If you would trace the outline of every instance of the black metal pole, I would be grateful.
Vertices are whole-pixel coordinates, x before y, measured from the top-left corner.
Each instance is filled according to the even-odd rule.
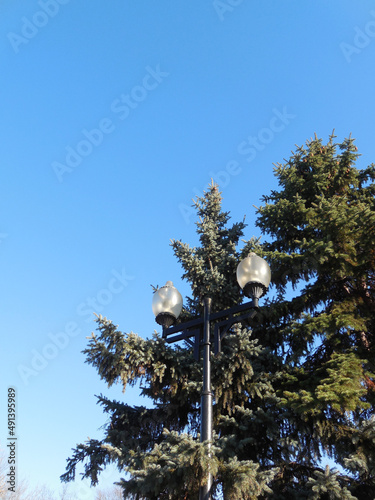
[[[254,300],[250,303],[241,304],[222,311],[211,314],[211,298],[208,297],[204,299],[204,316],[173,326],[163,326],[163,338],[167,343],[171,343],[185,340],[194,345],[194,351],[197,361],[199,357],[200,346],[203,345],[203,385],[201,397],[201,442],[212,442],[213,426],[213,396],[211,388],[211,343],[210,322],[215,321],[214,333],[215,343],[215,354],[221,353],[221,341],[228,332],[230,327],[235,323],[247,321],[255,315],[258,308],[257,301]],[[207,477],[204,485],[199,490],[199,500],[212,500],[212,494],[213,478],[211,473],[207,473]],[[210,445],[209,443],[208,450],[209,455],[211,454]],[[190,339],[195,336],[194,344]]]
[[[210,328],[211,298],[207,297],[204,300],[204,320],[203,343],[203,387],[201,399],[201,442],[208,441],[212,442],[212,403],[211,380],[211,349]],[[212,479],[212,474],[209,472],[207,476],[206,484],[200,488],[199,496],[199,500],[211,500]],[[209,449],[211,447],[209,443]]]

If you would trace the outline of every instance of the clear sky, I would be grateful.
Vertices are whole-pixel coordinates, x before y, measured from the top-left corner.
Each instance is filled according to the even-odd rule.
[[[136,393],[107,388],[81,353],[95,327],[93,311],[108,316],[125,332],[133,331],[149,338],[156,326],[151,308],[152,285],[162,285],[169,279],[186,295],[187,290],[169,244],[170,237],[196,243],[192,199],[207,187],[212,177],[221,185],[224,209],[230,211],[235,222],[247,214],[247,237],[258,236],[254,205],[276,185],[272,164],[289,157],[292,150],[315,134],[327,141],[334,128],[339,142],[352,133],[362,156],[357,166],[363,168],[375,160],[374,122],[375,38],[375,7],[373,1],[323,0],[213,0],[165,1],[93,0],[0,1],[0,216],[0,308],[1,312],[0,385],[0,446],[7,446],[7,389],[17,388],[17,471],[20,478],[28,476],[32,485],[45,483],[56,490],[72,447],[88,438],[101,438],[106,418],[93,395],[102,393],[129,403],[137,402]],[[121,477],[114,470],[102,480],[107,485]],[[80,489],[80,498],[94,498],[93,490]]]

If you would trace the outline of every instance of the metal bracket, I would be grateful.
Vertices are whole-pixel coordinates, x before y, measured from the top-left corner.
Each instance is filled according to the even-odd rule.
[[[230,328],[233,324],[252,319],[256,315],[258,308],[256,304],[252,302],[241,304],[217,313],[210,314],[208,319],[210,321],[222,320],[215,323],[214,328],[214,354],[217,355],[221,352],[221,343],[223,339],[227,334]],[[169,327],[163,327],[163,332],[162,337],[169,343],[173,343],[179,341],[184,340],[194,348],[194,356],[197,361],[199,360],[200,347],[202,343],[204,322],[202,317],[178,325]]]

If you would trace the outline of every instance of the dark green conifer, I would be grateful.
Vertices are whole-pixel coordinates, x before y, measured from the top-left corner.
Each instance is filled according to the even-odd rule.
[[[347,139],[341,144],[335,144],[333,135],[325,146],[317,137],[296,150],[288,162],[277,165],[275,170],[281,189],[263,197],[264,204],[259,210],[258,226],[272,238],[263,247],[266,256],[272,261],[273,283],[278,293],[277,298],[266,313],[273,334],[270,338],[282,340],[274,346],[283,355],[284,367],[280,385],[277,390],[290,446],[290,458],[294,457],[295,464],[305,464],[306,471],[300,476],[293,472],[293,463],[286,464],[286,473],[303,483],[308,476],[306,486],[311,486],[323,452],[348,471],[351,465],[352,477],[335,474],[336,479],[326,483],[337,483],[342,489],[342,498],[348,498],[345,487],[360,499],[372,498],[375,478],[371,465],[375,458],[375,443],[370,437],[375,430],[374,409],[374,391],[375,269],[375,165],[361,171],[354,167],[359,154],[352,138]],[[328,498],[339,498],[333,486],[332,493],[327,485]],[[287,291],[290,284],[297,290],[289,300]],[[364,462],[359,442],[365,447],[368,454]],[[363,467],[354,468],[357,458]]]

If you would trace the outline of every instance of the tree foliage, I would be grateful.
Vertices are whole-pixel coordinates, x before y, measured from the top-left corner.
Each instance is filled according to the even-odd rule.
[[[183,277],[191,286],[191,296],[187,300],[182,320],[202,314],[202,297],[210,295],[216,312],[240,303],[243,297],[237,285],[235,273],[238,262],[252,250],[264,257],[271,264],[273,296],[262,301],[260,313],[249,323],[236,324],[224,340],[222,353],[212,359],[212,379],[214,390],[214,437],[210,456],[205,443],[199,443],[199,404],[202,385],[202,368],[189,347],[169,346],[157,333],[149,340],[132,333],[124,334],[107,318],[97,317],[97,333],[93,334],[85,351],[86,359],[109,385],[120,382],[124,388],[140,382],[141,392],[152,404],[135,408],[99,395],[98,400],[109,417],[103,441],[92,440],[77,446],[68,462],[62,481],[74,480],[77,463],[85,463],[84,475],[96,485],[101,469],[113,461],[126,476],[120,481],[126,498],[143,499],[195,499],[209,468],[214,475],[214,498],[223,495],[227,499],[319,499],[342,498],[363,500],[373,498],[375,479],[374,355],[375,303],[375,165],[359,171],[355,166],[359,154],[352,138],[336,143],[333,134],[326,145],[316,137],[297,149],[288,161],[274,166],[280,189],[262,198],[257,223],[265,238],[264,244],[254,239],[241,242],[246,226],[244,222],[230,224],[229,213],[221,211],[221,193],[214,183],[195,203],[198,219],[199,246],[195,247],[172,239],[172,248],[183,269]],[[321,465],[326,455],[341,466],[342,473]]]

